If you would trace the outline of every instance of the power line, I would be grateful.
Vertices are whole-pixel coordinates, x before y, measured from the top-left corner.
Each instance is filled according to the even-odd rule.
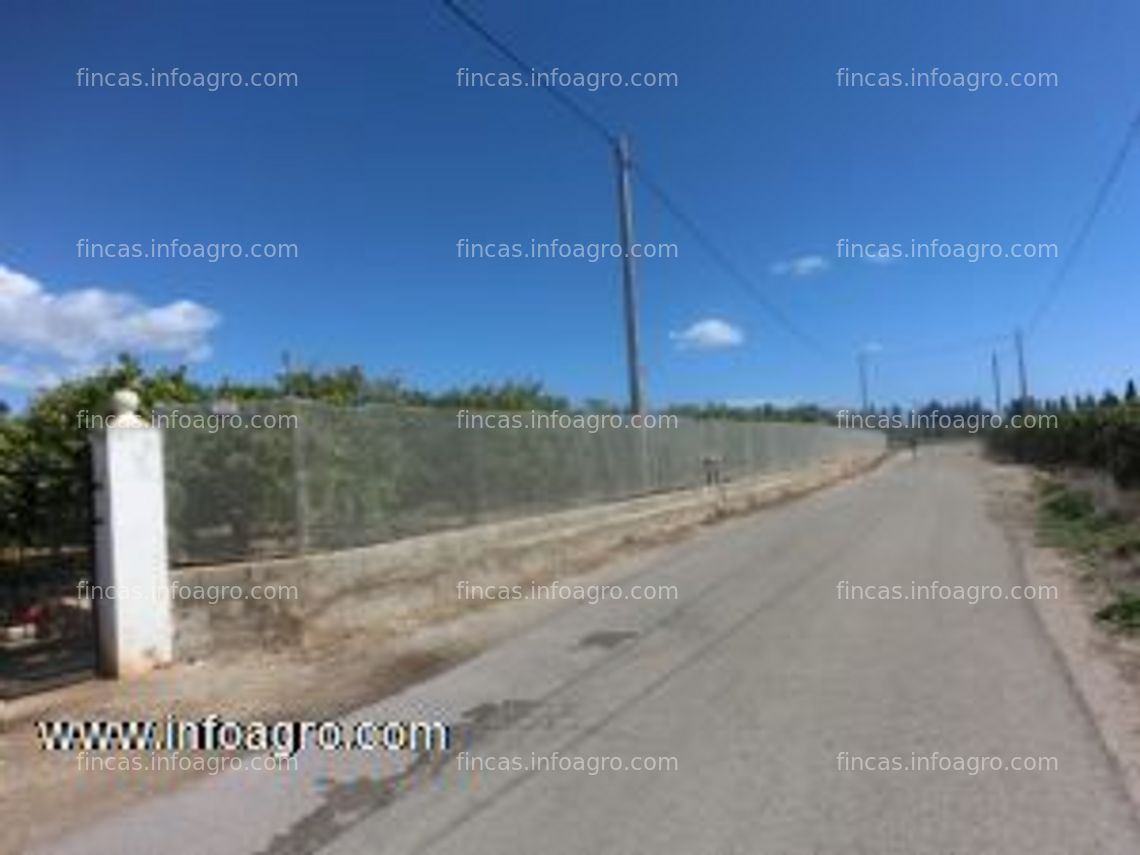
[[[775,304],[764,295],[753,279],[743,272],[707,233],[639,163],[632,163],[633,168],[642,184],[679,223],[733,282],[755,301],[768,316],[787,332],[818,355],[831,356],[831,351],[797,325]],[[1033,333],[1050,307],[1084,247],[1095,223],[1121,173],[1134,138],[1140,129],[1140,112],[1130,124],[1071,246],[1024,329],[1027,336]],[[509,62],[529,76],[534,67],[525,61],[508,45],[484,27],[481,23],[454,0],[443,0],[444,6]],[[602,120],[571,96],[546,81],[539,86],[611,147],[616,148],[619,138]],[[1008,335],[1001,334],[948,342],[935,346],[888,352],[887,358],[918,358],[953,354],[991,346],[995,341],[1008,339]]]
[[[452,0],[443,0],[443,4],[470,29],[477,34],[501,55],[529,76],[535,67],[525,61],[509,46],[489,31],[473,16]],[[541,87],[581,121],[613,147],[618,144],[618,135],[613,132],[596,116],[570,96],[546,82],[542,82]]]
[[[1099,187],[1092,206],[1083,221],[1077,235],[1056,274],[1049,284],[1041,301],[1033,313],[1025,329],[1027,335],[1031,335],[1054,300],[1064,280],[1074,264],[1087,239],[1096,220],[1108,197],[1110,191],[1120,175],[1135,135],[1140,128],[1140,112],[1130,124],[1105,176]]]
[[[1032,334],[1055,299],[1064,281],[1072,269],[1090,234],[1095,223],[1109,196],[1110,191],[1120,176],[1135,137],[1140,129],[1140,112],[1129,125],[1104,177],[1098,187],[1093,203],[1084,218],[1071,246],[1024,329],[1024,337]],[[909,359],[947,355],[990,347],[993,343],[1010,340],[1010,333],[947,342],[935,346],[884,352],[887,359],[905,358]]]
[[[719,267],[756,302],[769,317],[807,347],[822,355],[831,355],[826,348],[792,322],[786,314],[762,294],[754,282],[709,238],[707,234],[637,162],[630,162],[643,185],[705,250]],[[534,67],[524,60],[508,45],[489,31],[474,17],[453,0],[443,0],[443,4],[464,24],[516,67],[529,75]],[[608,144],[613,150],[619,145],[619,135],[613,131],[601,120],[568,94],[544,82],[541,87]]]
[[[709,238],[705,232],[673,199],[670,194],[635,161],[634,169],[643,185],[702,247],[723,271],[753,299],[757,302],[768,315],[789,333],[811,349],[824,356],[833,356],[831,351],[791,321],[787,315],[763,295],[753,281]]]

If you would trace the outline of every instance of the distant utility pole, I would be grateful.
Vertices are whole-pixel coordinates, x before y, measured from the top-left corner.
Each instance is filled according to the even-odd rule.
[[[629,391],[629,408],[632,413],[641,414],[645,412],[645,402],[643,398],[640,363],[637,300],[634,264],[630,249],[633,239],[630,148],[628,138],[623,134],[618,137],[614,151],[616,159],[617,169],[619,235],[622,249],[622,266],[623,296]]]
[[[858,354],[858,363],[860,387],[862,406],[862,411],[865,415],[869,410],[869,402],[867,376],[867,352],[861,349]]]
[[[994,388],[995,408],[995,413],[1000,414],[1002,411],[1002,402],[1000,372],[997,351],[992,352],[992,372]]]
[[[282,353],[282,388],[288,391],[290,378],[292,374],[292,359],[290,351],[284,350]]]
[[[1015,332],[1015,341],[1018,365],[1021,408],[1023,412],[1027,409],[1029,404],[1027,376],[1024,355],[1022,330],[1018,329]]]

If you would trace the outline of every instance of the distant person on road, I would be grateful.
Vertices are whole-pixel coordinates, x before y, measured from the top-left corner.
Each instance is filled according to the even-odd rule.
[[[918,441],[916,436],[912,434],[908,439],[908,444],[912,454],[912,459],[917,459],[917,453]]]

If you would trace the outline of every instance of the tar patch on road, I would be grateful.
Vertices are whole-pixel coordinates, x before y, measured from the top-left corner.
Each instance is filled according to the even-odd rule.
[[[615,648],[625,642],[638,637],[639,633],[635,631],[621,630],[601,630],[589,634],[581,638],[578,644],[578,648],[599,647],[609,650]]]
[[[486,702],[463,712],[462,718],[466,725],[465,734],[472,736],[480,736],[487,733],[508,728],[529,715],[539,706],[539,702],[526,700],[507,700],[496,703]]]
[[[448,751],[420,751],[404,771],[382,778],[360,776],[347,781],[320,779],[322,804],[275,837],[258,855],[310,855],[327,845],[359,823],[387,807],[416,784],[441,774],[457,751],[470,751],[473,745],[491,733],[509,728],[524,719],[541,706],[539,701],[509,699],[499,702],[487,702],[466,710],[459,721],[452,726],[453,740]]]

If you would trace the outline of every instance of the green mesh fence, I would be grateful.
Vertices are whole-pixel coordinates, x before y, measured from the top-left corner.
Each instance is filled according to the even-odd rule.
[[[350,548],[440,530],[700,485],[715,471],[723,481],[791,468],[848,450],[883,448],[883,434],[812,424],[754,423],[678,420],[674,426],[640,429],[609,427],[470,428],[472,419],[449,411],[382,406],[347,408],[288,401],[226,406],[195,406],[160,410],[155,421],[163,426],[171,558],[176,564],[213,563]]]

